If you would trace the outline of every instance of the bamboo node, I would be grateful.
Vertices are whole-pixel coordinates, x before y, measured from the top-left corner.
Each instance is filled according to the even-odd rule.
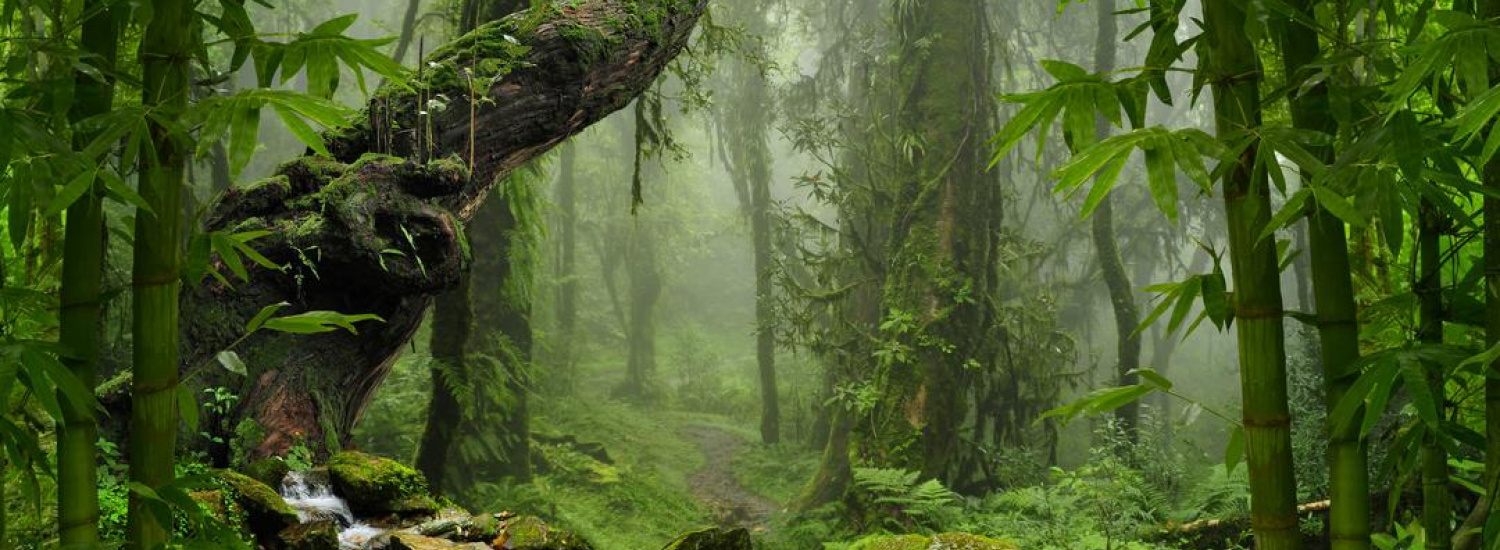
[[[1261,419],[1244,418],[1242,421],[1245,428],[1277,428],[1291,425],[1291,419],[1287,414],[1274,417]]]
[[[1285,312],[1283,308],[1279,307],[1261,308],[1245,307],[1241,306],[1235,308],[1235,316],[1240,319],[1258,319],[1278,317],[1283,316]]]

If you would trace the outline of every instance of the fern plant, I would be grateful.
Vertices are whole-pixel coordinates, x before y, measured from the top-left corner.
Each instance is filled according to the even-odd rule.
[[[877,468],[855,468],[853,477],[858,496],[869,503],[874,514],[871,523],[885,529],[902,532],[921,530],[938,530],[956,516],[960,508],[958,496],[936,479],[921,480],[918,472],[899,469]]]

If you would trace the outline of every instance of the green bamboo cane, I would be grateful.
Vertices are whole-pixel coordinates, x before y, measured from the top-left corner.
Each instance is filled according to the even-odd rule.
[[[1272,213],[1267,176],[1252,169],[1257,151],[1252,145],[1224,177],[1224,195],[1234,284],[1246,457],[1251,488],[1251,521],[1259,550],[1292,550],[1301,548],[1292,457],[1286,376],[1282,303],[1276,247],[1272,240],[1258,238]],[[1204,2],[1209,64],[1202,68],[1213,88],[1216,122],[1220,136],[1227,139],[1245,129],[1259,127],[1261,120],[1259,85],[1261,69],[1255,48],[1244,32],[1245,12],[1233,2]]]
[[[146,155],[141,164],[140,193],[155,214],[140,212],[136,219],[134,259],[133,368],[130,462],[132,480],[154,490],[172,481],[178,419],[177,401],[178,367],[178,300],[181,262],[180,199],[183,190],[186,149],[159,120],[179,120],[188,105],[190,51],[197,30],[197,19],[189,0],[153,0],[154,16],[145,29],[141,50],[143,69],[143,103],[152,116],[149,122],[154,155]],[[149,550],[166,542],[171,518],[157,518],[139,495],[132,495],[129,513],[129,547],[133,550]]]
[[[1350,368],[1360,357],[1357,315],[1344,222],[1320,206],[1315,205],[1307,220],[1309,227],[1309,247],[1327,406],[1331,410],[1344,396],[1359,374]],[[1330,506],[1329,529],[1330,545],[1333,550],[1368,550],[1370,546],[1370,493],[1367,444],[1363,441],[1357,422],[1330,430],[1327,448]],[[1278,35],[1286,74],[1293,79],[1321,55],[1317,34],[1311,27],[1282,18]],[[1327,85],[1320,84],[1292,97],[1290,106],[1295,127],[1331,134],[1337,133],[1337,124],[1329,114]],[[1310,14],[1314,0],[1289,0],[1288,5],[1302,13]],[[1320,148],[1314,152],[1326,162],[1334,152],[1329,148]]]
[[[63,359],[83,385],[92,389],[96,379],[99,355],[99,317],[105,230],[102,214],[102,183],[96,183],[95,188],[82,196],[67,209],[61,289],[60,341],[72,355]],[[58,433],[58,515],[60,545],[68,549],[91,549],[101,547],[98,528],[97,463],[95,444],[97,437],[97,418],[87,404],[66,402],[64,424]],[[113,74],[118,48],[118,18],[108,4],[99,0],[84,3],[81,42],[99,75]],[[75,87],[75,101],[69,116],[75,122],[108,112],[113,104],[113,85],[106,75],[104,81],[80,72]],[[75,146],[85,146],[93,136],[77,135]]]

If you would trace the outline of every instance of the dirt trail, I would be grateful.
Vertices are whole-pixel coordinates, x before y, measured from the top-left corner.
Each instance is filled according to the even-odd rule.
[[[734,434],[718,428],[700,425],[691,425],[684,429],[684,434],[698,446],[705,456],[705,466],[689,477],[689,483],[694,495],[713,510],[716,522],[722,526],[731,527],[744,527],[753,531],[766,528],[770,518],[781,509],[777,504],[742,487],[733,475],[732,462],[746,442]]]

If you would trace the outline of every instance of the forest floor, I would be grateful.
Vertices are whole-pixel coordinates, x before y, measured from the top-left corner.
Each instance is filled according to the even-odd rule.
[[[689,483],[695,496],[712,511],[716,522],[722,526],[742,527],[755,531],[765,530],[770,520],[782,508],[775,502],[742,486],[735,474],[734,463],[743,453],[746,442],[738,435],[726,430],[708,425],[694,424],[684,429],[684,436],[696,443],[705,458],[704,467],[689,477]]]

